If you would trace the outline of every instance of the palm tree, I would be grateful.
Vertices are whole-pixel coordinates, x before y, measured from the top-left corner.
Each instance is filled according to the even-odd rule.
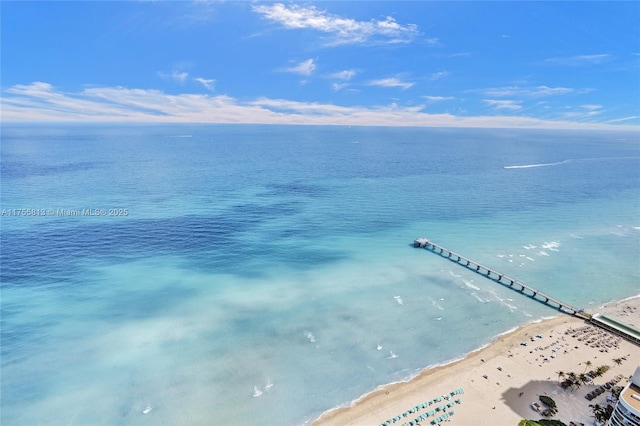
[[[579,378],[575,380],[574,383],[575,388],[578,389],[582,386],[582,383]]]
[[[578,378],[581,383],[583,384],[587,384],[589,382],[589,378],[586,374],[582,373],[583,374],[580,374]]]
[[[583,373],[586,372],[587,368],[591,366],[592,364],[593,363],[589,360],[585,362],[585,369]]]
[[[569,372],[567,376],[567,377],[566,381],[568,385],[567,387],[569,387],[573,388],[578,383],[578,379],[577,375],[573,372]]]
[[[603,375],[607,372],[609,368],[606,366],[602,365],[602,366],[597,367],[596,372],[596,374],[598,377]]]
[[[622,359],[620,358],[617,358],[613,359],[613,362],[618,366],[620,366],[622,363]]]
[[[596,420],[601,421],[605,420],[605,408],[601,407],[598,403],[593,405],[589,405]]]
[[[559,371],[557,372],[558,378],[558,383],[560,383],[560,379],[565,377],[566,376],[564,372],[563,371]]]
[[[540,426],[539,423],[535,422],[534,420],[522,419],[518,424],[518,426]]]

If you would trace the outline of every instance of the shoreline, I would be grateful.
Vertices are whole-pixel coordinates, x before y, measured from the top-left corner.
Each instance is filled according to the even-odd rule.
[[[551,396],[558,402],[559,412],[555,418],[568,422],[592,423],[588,405],[596,403],[603,405],[606,401],[606,393],[590,402],[583,397],[596,385],[588,384],[572,392],[563,390],[558,383],[558,371],[583,373],[589,361],[594,368],[600,365],[609,365],[610,370],[592,383],[602,384],[619,374],[627,374],[623,369],[633,370],[640,362],[640,348],[621,338],[615,338],[618,347],[604,349],[582,344],[580,337],[573,338],[566,330],[590,327],[600,331],[586,321],[569,315],[560,315],[535,320],[499,334],[488,343],[461,358],[423,369],[409,379],[379,386],[347,404],[329,409],[312,421],[312,425],[378,425],[422,403],[460,388],[466,390],[460,396],[462,403],[455,408],[455,414],[446,421],[452,424],[473,424],[477,425],[516,424],[523,418],[538,419],[542,417],[530,407],[542,393]],[[640,317],[640,294],[622,300],[609,302],[598,308],[597,312],[608,314],[639,327]],[[401,425],[429,411],[422,409],[394,423]],[[627,358],[621,366],[615,366],[613,358]],[[428,425],[434,417],[429,417],[419,424]],[[543,335],[544,338],[531,340],[535,335]],[[520,345],[527,340],[528,346]]]

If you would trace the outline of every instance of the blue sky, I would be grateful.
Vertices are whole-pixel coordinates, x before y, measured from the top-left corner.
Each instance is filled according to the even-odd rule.
[[[640,129],[640,2],[423,2],[419,1],[263,2],[237,1],[1,2],[2,29],[2,121],[59,121],[183,122],[498,127]]]

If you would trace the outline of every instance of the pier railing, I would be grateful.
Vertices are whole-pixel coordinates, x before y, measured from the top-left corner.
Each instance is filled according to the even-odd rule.
[[[489,267],[483,265],[448,249],[437,244],[425,238],[419,238],[414,241],[414,247],[427,249],[455,263],[494,281],[521,293],[539,302],[557,309],[562,312],[585,319],[590,319],[591,316],[582,309],[576,308],[526,284],[519,280],[510,277]]]

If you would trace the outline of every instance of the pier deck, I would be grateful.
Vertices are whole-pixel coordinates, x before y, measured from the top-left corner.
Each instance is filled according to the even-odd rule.
[[[562,312],[584,319],[590,319],[592,316],[582,310],[574,307],[532,287],[519,280],[515,279],[463,256],[439,245],[425,238],[419,238],[414,241],[414,247],[429,249],[435,253],[474,272],[513,289],[539,302],[555,308]]]

